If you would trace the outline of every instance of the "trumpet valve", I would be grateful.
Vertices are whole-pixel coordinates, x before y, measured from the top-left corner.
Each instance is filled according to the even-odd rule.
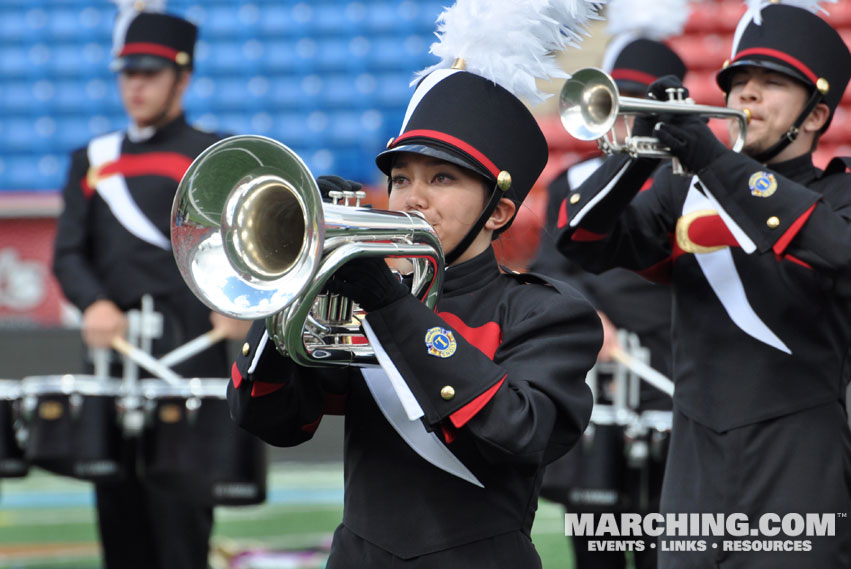
[[[683,102],[685,101],[685,89],[682,87],[672,87],[665,89],[668,96],[668,101]]]
[[[348,298],[342,295],[327,292],[317,295],[312,311],[318,321],[324,324],[334,326],[344,325],[351,321],[353,310],[353,302]]]
[[[362,191],[339,191],[335,190],[329,192],[328,195],[332,200],[332,205],[340,205],[358,207],[361,205],[361,201],[366,197],[366,192]]]

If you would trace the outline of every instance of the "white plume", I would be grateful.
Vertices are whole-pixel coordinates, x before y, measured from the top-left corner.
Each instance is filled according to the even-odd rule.
[[[819,5],[825,2],[836,4],[837,0],[781,0],[778,2],[773,2],[766,0],[745,0],[747,10],[740,20],[736,29],[732,46],[731,57],[735,56],[741,37],[749,23],[752,21],[757,25],[761,25],[762,21],[761,10],[774,3],[778,3],[786,5],[794,6],[808,10],[814,13],[820,12],[824,14],[828,14],[827,10]]]
[[[657,40],[661,40],[682,34],[689,15],[689,9],[687,0],[609,0],[606,6],[607,31],[614,36],[626,33]]]
[[[436,35],[439,40],[431,45],[429,52],[441,58],[440,62],[417,73],[412,85],[425,76],[438,69],[449,68],[459,57],[465,61],[465,70],[491,80],[519,97],[526,97],[533,106],[549,97],[537,89],[536,80],[569,77],[556,63],[555,54],[569,47],[577,47],[587,34],[590,20],[600,19],[598,13],[604,1],[576,0],[458,0],[438,17]]]

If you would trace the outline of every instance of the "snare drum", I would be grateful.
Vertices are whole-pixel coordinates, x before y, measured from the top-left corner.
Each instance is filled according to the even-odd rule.
[[[260,440],[241,429],[230,419],[226,397],[227,379],[195,379],[187,380],[186,386],[174,386],[160,380],[143,380],[141,390],[146,410],[146,424],[143,436],[144,476],[149,482],[180,493],[202,504],[215,505],[245,505],[262,503],[265,499],[267,466],[266,447]]]
[[[626,477],[625,432],[626,426],[635,420],[635,414],[630,409],[594,404],[591,420],[575,450],[579,464],[576,484],[568,493],[567,505],[569,510],[583,512],[605,512],[618,511],[625,506]]]
[[[628,431],[628,452],[630,472],[630,495],[634,509],[640,512],[648,512],[657,511],[660,498],[672,425],[672,412],[665,410],[644,410],[640,414],[635,424],[631,425]]]
[[[27,476],[29,465],[24,456],[24,451],[17,435],[22,434],[20,427],[20,396],[21,388],[19,380],[0,380],[0,478]]]
[[[123,436],[117,420],[117,400],[121,391],[120,379],[80,375],[27,376],[21,383],[23,420],[26,430],[25,456],[32,464],[58,474],[96,482],[119,479],[124,473],[121,457]]]

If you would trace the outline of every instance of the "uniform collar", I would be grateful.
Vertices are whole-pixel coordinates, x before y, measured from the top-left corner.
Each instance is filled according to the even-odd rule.
[[[158,137],[165,136],[166,138],[186,125],[185,113],[181,113],[176,118],[157,129],[153,127],[139,127],[134,124],[130,125],[127,130],[127,136],[130,141],[134,143],[143,143],[148,142]]]
[[[818,178],[819,172],[812,163],[812,154],[808,153],[792,159],[769,165],[770,168],[781,175],[802,184],[807,185]]]
[[[501,274],[492,246],[488,247],[485,251],[473,258],[458,264],[446,268],[443,290],[443,296],[455,296],[476,290],[488,284]]]

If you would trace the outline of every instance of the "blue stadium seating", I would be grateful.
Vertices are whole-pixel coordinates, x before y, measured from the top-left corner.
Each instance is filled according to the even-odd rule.
[[[408,86],[414,72],[434,62],[428,51],[436,18],[445,2],[404,0],[170,0],[168,10],[197,22],[201,28],[194,77],[184,102],[190,122],[224,133],[257,133],[277,139],[296,150],[317,173],[334,173],[370,183],[377,175],[372,158],[397,129],[412,89]],[[126,126],[113,74],[109,70],[115,5],[86,0],[24,0],[0,4],[0,191],[58,190],[64,182],[68,153],[93,135]]]

